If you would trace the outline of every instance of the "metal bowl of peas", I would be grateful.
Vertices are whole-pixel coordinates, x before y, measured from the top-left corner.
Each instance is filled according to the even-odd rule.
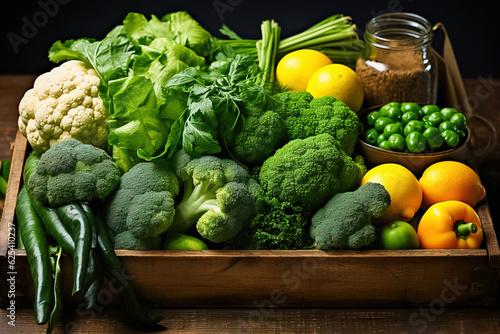
[[[450,107],[441,108],[436,105],[422,104],[414,102],[391,102],[384,105],[368,108],[357,113],[363,125],[363,131],[358,140],[358,150],[363,156],[367,164],[374,166],[385,163],[397,163],[403,165],[416,174],[420,173],[427,167],[436,162],[446,160],[465,161],[470,134],[465,115]]]

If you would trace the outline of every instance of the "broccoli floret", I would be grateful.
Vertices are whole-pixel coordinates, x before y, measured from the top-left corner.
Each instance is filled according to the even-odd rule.
[[[341,249],[348,248],[357,249],[364,246],[368,246],[376,240],[376,232],[374,227],[371,223],[371,217],[381,217],[389,207],[391,203],[391,197],[383,185],[369,182],[361,186],[355,191],[336,194],[312,217],[310,231],[311,237],[315,240],[315,244],[318,249]]]
[[[335,138],[328,134],[321,134],[316,136],[300,139],[292,140],[276,151],[274,155],[264,161],[259,173],[259,180],[265,192],[271,197],[276,197],[281,201],[307,205],[313,208],[321,206],[336,193],[352,190],[360,185],[361,179],[366,171],[362,156],[358,156],[354,161],[340,149],[340,144]]]
[[[295,92],[286,92],[277,94],[277,98],[282,102],[282,107],[279,111],[284,120],[290,117],[299,117],[303,109],[309,108],[310,103],[313,99],[313,96],[309,93],[305,91],[297,91]]]
[[[178,178],[172,170],[167,160],[162,158],[140,163],[133,167],[121,177],[120,184],[116,191],[107,198],[106,203],[105,219],[110,233],[115,239],[115,248],[132,249],[158,249],[157,238],[161,239],[160,235],[172,225],[175,211],[174,197],[179,193],[180,187]],[[143,240],[153,240],[153,242]]]
[[[282,113],[286,118],[285,123],[288,140],[301,139],[324,133],[328,133],[338,140],[343,151],[348,155],[352,155],[358,138],[361,124],[356,113],[350,109],[347,105],[337,98],[329,96],[324,96],[320,98],[313,98],[308,92],[281,93],[287,94],[289,102],[285,101]]]
[[[226,249],[269,250],[283,250],[304,249],[311,248],[313,241],[309,234],[309,226],[308,213],[303,206],[297,205],[293,205],[288,202],[280,202],[274,198],[272,199],[265,199],[266,208],[253,219],[249,226],[234,238],[230,240],[226,243]]]
[[[255,117],[251,116],[244,119],[242,129],[236,135],[233,148],[234,154],[239,161],[250,164],[262,162],[274,153],[276,149],[283,141],[286,135],[284,121],[278,113],[270,110],[259,117]]]
[[[117,249],[142,250],[149,250],[160,249],[161,247],[162,240],[161,236],[157,236],[152,238],[148,238],[144,239],[138,238],[129,230],[122,232],[113,237],[114,243],[114,247]]]
[[[103,199],[109,195],[119,184],[122,171],[119,167],[105,151],[89,144],[84,144],[75,139],[67,139],[55,144],[42,155],[35,171],[29,179],[27,187],[30,194],[41,203],[53,206],[58,206],[79,201],[88,202],[95,198]]]
[[[197,230],[201,237],[216,243],[222,242],[230,239],[240,232],[243,227],[253,218],[256,213],[255,185],[248,171],[230,159],[223,159],[213,156],[205,156],[198,158],[192,158],[181,149],[174,157],[174,164],[177,175],[183,181],[183,196],[181,201],[176,207],[173,226],[169,228],[168,232],[186,233],[196,226]]]

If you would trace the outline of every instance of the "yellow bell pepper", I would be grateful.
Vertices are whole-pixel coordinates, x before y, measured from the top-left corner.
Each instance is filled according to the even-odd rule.
[[[417,235],[418,233],[421,248],[436,249],[476,249],[480,247],[483,239],[483,232],[481,223],[477,214],[473,208],[467,204],[459,201],[451,200],[434,204],[423,215],[418,226]]]

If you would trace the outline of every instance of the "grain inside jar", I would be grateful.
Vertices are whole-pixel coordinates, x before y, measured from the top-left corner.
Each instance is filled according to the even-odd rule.
[[[376,106],[394,101],[401,102],[416,102],[428,104],[434,104],[436,100],[437,72],[437,64],[430,50],[430,43],[432,39],[432,27],[428,21],[417,15],[408,13],[385,14],[374,18],[367,24],[365,34],[366,46],[356,64],[356,73],[363,83],[364,91],[364,107]]]

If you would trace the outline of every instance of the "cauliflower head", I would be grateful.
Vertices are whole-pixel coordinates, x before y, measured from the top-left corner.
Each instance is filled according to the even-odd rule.
[[[25,93],[19,104],[19,113],[18,126],[21,133],[25,136],[35,152],[42,153],[46,151],[54,144],[65,139],[74,138],[86,144],[90,144],[102,149],[108,149],[108,127],[107,122],[108,114],[102,100],[99,96],[98,88],[100,79],[95,70],[82,61],[72,60],[64,63],[48,72],[41,75],[34,81],[34,86]]]

